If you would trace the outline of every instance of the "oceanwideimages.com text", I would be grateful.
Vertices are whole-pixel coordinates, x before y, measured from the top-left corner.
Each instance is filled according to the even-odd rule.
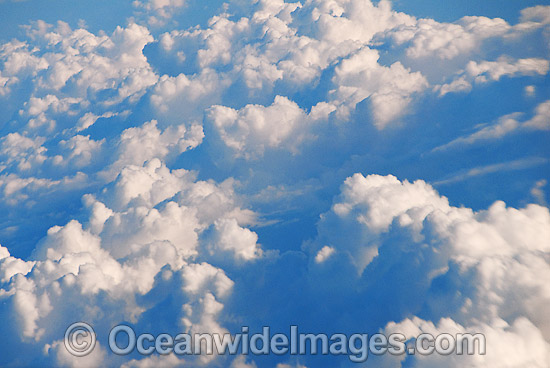
[[[118,355],[127,355],[136,351],[141,355],[146,356],[154,354],[165,355],[173,354],[181,356],[202,355],[339,355],[347,356],[352,362],[362,363],[366,361],[370,354],[377,355],[390,354],[394,355],[413,354],[428,355],[434,354],[445,355],[484,355],[486,351],[486,339],[482,333],[461,333],[455,334],[443,333],[436,336],[428,333],[423,333],[413,338],[408,337],[401,333],[384,334],[378,333],[371,334],[359,333],[349,334],[335,333],[330,335],[322,333],[306,333],[299,331],[298,326],[291,326],[286,333],[273,332],[269,326],[264,326],[260,332],[252,332],[248,326],[242,326],[240,332],[235,334],[203,333],[184,333],[174,334],[162,333],[155,335],[147,332],[138,334],[133,328],[127,325],[118,325],[111,329],[108,339],[109,350]],[[95,332],[91,326],[82,322],[70,325],[65,334],[65,346],[70,353],[76,356],[84,356],[94,349],[96,341]]]

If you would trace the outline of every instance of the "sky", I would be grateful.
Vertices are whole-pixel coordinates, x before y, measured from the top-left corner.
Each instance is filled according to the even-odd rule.
[[[253,1],[143,0],[128,1],[0,0],[0,366],[13,367],[138,367],[159,366],[257,368],[350,367],[549,367],[550,359],[550,209],[550,4],[546,1],[477,1],[261,0]],[[243,325],[259,332],[264,325],[285,333],[292,324],[314,333],[402,333],[411,338],[421,333],[480,332],[488,338],[486,356],[371,356],[365,364],[354,364],[346,356],[236,356],[114,355],[108,348],[110,328],[125,323],[142,333],[238,333]],[[92,325],[98,337],[94,352],[84,357],[70,356],[63,344],[66,327],[81,320]]]

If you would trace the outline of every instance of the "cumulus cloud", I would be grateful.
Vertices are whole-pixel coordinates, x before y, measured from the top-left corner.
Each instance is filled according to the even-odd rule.
[[[124,169],[108,191],[103,194],[105,203],[89,195],[84,198],[89,212],[89,223],[85,224],[73,220],[63,226],[52,227],[33,253],[32,260],[27,262],[11,256],[6,248],[2,248],[1,272],[3,279],[2,298],[13,304],[14,312],[21,324],[22,336],[57,347],[58,343],[51,340],[58,328],[54,328],[51,321],[67,320],[75,315],[66,310],[77,303],[81,308],[82,317],[98,322],[107,315],[111,318],[139,322],[147,307],[141,304],[138,297],[147,295],[155,286],[157,275],[170,279],[179,275],[180,281],[176,281],[186,298],[179,312],[181,325],[185,331],[206,332],[225,332],[216,318],[224,307],[221,301],[230,294],[233,283],[222,270],[204,262],[194,264],[194,258],[198,254],[199,234],[211,226],[215,230],[218,240],[214,247],[231,252],[237,259],[250,260],[261,254],[256,234],[238,225],[250,221],[251,213],[237,208],[231,197],[231,187],[227,185],[217,186],[213,183],[195,182],[195,176],[183,170],[169,171],[157,158],[142,167],[130,166]],[[63,351],[56,349],[59,364],[79,365],[81,360],[67,361]],[[107,300],[101,301],[102,292],[110,296]],[[98,352],[98,359],[109,359]],[[107,360],[94,360],[96,365]],[[202,357],[208,361],[213,357]]]
[[[234,368],[263,366],[264,361],[242,356],[225,362],[213,356],[190,357],[160,356],[126,358],[113,355],[101,343],[86,359],[69,356],[60,338],[68,324],[85,319],[104,337],[113,326],[125,320],[141,331],[225,333],[242,324],[299,322],[345,332],[358,328],[406,331],[411,337],[420,332],[461,332],[474,330],[485,333],[492,353],[484,357],[413,359],[411,365],[501,366],[503,352],[518,346],[517,354],[508,360],[517,365],[548,366],[550,321],[544,313],[550,294],[547,285],[550,215],[545,205],[545,179],[529,178],[527,191],[539,204],[517,209],[496,201],[487,211],[454,206],[424,181],[401,181],[392,176],[354,174],[345,181],[331,208],[329,203],[342,179],[361,169],[380,172],[434,174],[417,162],[426,146],[436,152],[532,131],[542,135],[549,131],[550,102],[537,99],[550,68],[542,41],[548,37],[548,6],[523,9],[519,23],[513,25],[502,19],[470,16],[451,23],[418,18],[392,10],[390,1],[335,0],[228,2],[215,13],[193,18],[200,4],[181,0],[135,0],[135,17],[105,32],[37,21],[23,27],[20,39],[0,44],[0,99],[2,103],[0,149],[0,312],[7,332],[1,342],[10,344],[0,355],[0,364],[67,366],[188,366],[230,364]],[[473,127],[468,135],[469,119],[458,133],[437,120],[450,110],[438,110],[439,102],[464,102],[454,93],[497,89],[518,76],[517,85],[533,96],[524,102],[534,113],[495,110],[484,115],[494,124]],[[529,151],[524,158],[509,157],[456,174],[452,162],[445,162],[440,185],[473,176],[548,164],[542,153]],[[285,368],[306,366],[275,357],[270,366]],[[389,365],[399,366],[401,358],[385,357]],[[272,306],[288,298],[294,302],[277,309]],[[30,349],[28,356],[16,356],[23,346]],[[424,137],[440,127],[443,135]],[[317,363],[304,356],[304,364]]]
[[[147,20],[147,23],[152,26],[163,26],[172,18],[175,13],[186,5],[186,0],[135,0],[131,3],[139,12],[143,12]]]
[[[400,117],[405,113],[414,93],[423,91],[429,84],[420,72],[412,72],[404,67],[401,63],[397,62],[388,67],[382,66],[377,63],[379,56],[377,51],[366,48],[360,51],[355,55],[345,60],[336,68],[334,82],[339,87],[334,91],[338,99],[349,104],[353,107],[359,102],[370,97],[375,125],[379,128],[383,128],[390,122]]]
[[[310,135],[309,126],[328,116],[326,109],[332,110],[328,105],[315,106],[309,114],[304,111],[294,102],[283,96],[276,96],[272,105],[267,107],[256,105],[248,105],[238,111],[224,106],[215,106],[210,109],[208,116],[224,143],[235,152],[237,156],[243,156],[249,158],[261,156],[267,148],[285,147],[292,152],[296,152],[300,143]]]
[[[526,59],[518,59],[515,63],[511,63],[504,58],[492,62],[487,61],[479,63],[472,61],[467,65],[466,70],[469,75],[475,78],[476,82],[484,82],[489,78],[493,80],[498,80],[503,76],[526,75],[543,75],[547,73],[550,68],[550,62],[547,60],[534,58]]]
[[[506,21],[498,18],[492,19],[484,17],[467,16],[454,23],[440,23],[432,19],[419,19],[414,25],[402,26],[391,32],[392,37],[398,45],[408,43],[409,45],[406,50],[406,55],[414,59],[432,57],[436,57],[442,59],[451,59],[460,55],[466,54],[478,47],[484,39],[503,35],[510,30],[511,26]]]
[[[453,92],[467,92],[471,90],[473,83],[480,84],[486,83],[490,81],[497,81],[504,76],[510,77],[521,76],[543,76],[547,74],[550,68],[550,63],[547,59],[535,58],[512,60],[505,57],[501,57],[496,61],[469,61],[465,68],[465,71],[460,73],[460,76],[456,77],[452,82],[441,85],[435,85],[434,90],[439,91],[439,95],[443,96],[448,93]]]
[[[422,333],[428,333],[434,336],[444,333],[449,333],[453,335],[475,332],[484,334],[487,342],[493,341],[484,355],[469,356],[465,355],[458,355],[444,356],[436,354],[431,356],[416,356],[411,366],[418,367],[438,367],[442,365],[450,367],[461,367],[465,365],[473,367],[500,367],[504,366],[519,367],[523,366],[544,367],[548,362],[549,345],[535,325],[525,318],[520,317],[510,324],[503,320],[496,320],[489,324],[474,325],[465,327],[448,318],[441,319],[438,324],[415,317],[411,319],[407,319],[399,323],[389,323],[384,331],[389,334],[396,332],[404,333],[407,339],[412,339]],[[393,360],[388,357],[388,361]]]
[[[170,126],[161,132],[157,126],[157,121],[153,120],[138,127],[128,128],[121,133],[118,145],[117,159],[113,164],[111,169],[117,174],[122,167],[129,165],[141,165],[145,162],[155,158],[163,159],[170,154],[180,154],[188,150],[195,148],[200,145],[204,136],[202,126],[196,123],[187,128],[184,124],[177,126]]]
[[[335,251],[335,249],[329,246],[323,246],[325,247],[321,248],[315,257],[315,262],[318,263],[322,263],[328,259]]]
[[[184,74],[180,74],[176,77],[172,77],[165,75],[160,78],[159,82],[155,87],[154,92],[151,96],[151,102],[158,110],[160,114],[166,114],[170,117],[180,118],[184,116],[190,119],[197,119],[202,116],[204,109],[219,101],[222,90],[227,86],[227,82],[213,70],[205,69],[200,74],[189,77]]]
[[[405,331],[412,337],[421,331],[432,333],[474,331],[487,334],[487,356],[463,356],[445,360],[446,365],[500,366],[502,357],[499,352],[530,335],[531,342],[515,355],[517,365],[545,366],[549,357],[550,322],[541,308],[548,303],[548,285],[544,281],[549,269],[547,256],[550,251],[547,239],[550,235],[550,213],[547,208],[532,204],[522,209],[509,208],[501,201],[495,202],[489,209],[475,212],[470,209],[453,207],[428,184],[420,180],[412,183],[389,176],[355,174],[346,180],[330,212],[323,215],[318,226],[319,236],[314,244],[329,244],[339,252],[347,253],[358,269],[359,276],[348,275],[348,282],[364,283],[363,289],[368,294],[378,282],[393,282],[392,271],[404,266],[408,276],[416,280],[402,287],[413,288],[413,293],[422,297],[412,299],[410,293],[400,295],[402,288],[387,290],[381,294],[391,303],[398,303],[403,310],[403,315],[428,315],[431,321],[425,321],[417,317],[386,325],[386,332]],[[417,365],[441,364],[443,357],[415,359]],[[432,321],[438,321],[438,328]]]

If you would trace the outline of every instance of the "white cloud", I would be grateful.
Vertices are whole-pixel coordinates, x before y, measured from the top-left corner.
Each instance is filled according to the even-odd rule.
[[[2,162],[0,165],[0,172],[6,170],[10,165],[15,165],[18,171],[28,171],[37,166],[39,166],[48,158],[45,154],[47,150],[41,145],[45,142],[45,138],[39,137],[33,139],[23,136],[18,133],[10,133],[0,139],[0,157],[2,157]]]
[[[11,256],[8,249],[4,247],[0,246],[0,259],[1,269],[3,272],[1,276],[0,282],[4,283],[10,280],[14,275],[19,274],[26,275],[31,270],[35,263],[31,261],[30,262],[26,262],[20,259]]]
[[[196,123],[188,127],[184,124],[176,126],[169,126],[162,132],[158,129],[156,120],[153,120],[140,126],[126,129],[121,133],[118,144],[117,160],[112,165],[110,169],[111,173],[118,174],[121,168],[127,165],[137,165],[141,166],[145,162],[154,159],[165,159],[169,154],[173,155],[177,155],[194,148],[201,144],[204,137],[202,126]]]
[[[171,77],[167,75],[162,76],[155,87],[154,92],[151,96],[151,101],[160,114],[166,115],[172,119],[181,119],[182,115],[190,119],[198,119],[202,117],[204,109],[219,101],[221,93],[228,84],[228,81],[224,80],[222,76],[210,69],[205,69],[198,75],[189,77],[184,74],[180,74],[176,77]]]
[[[97,119],[102,118],[108,118],[118,115],[115,113],[111,112],[107,112],[103,114],[99,115],[96,115],[90,112],[86,113],[79,119],[76,127],[76,131],[79,132],[88,128],[94,124],[96,123]]]
[[[447,93],[456,92],[467,92],[471,91],[472,87],[471,83],[465,79],[465,75],[455,79],[450,83],[435,86],[433,90],[439,91],[439,95],[442,96],[446,95]]]
[[[245,228],[239,226],[236,219],[223,219],[217,221],[215,224],[216,235],[213,243],[214,252],[219,251],[229,251],[234,253],[236,257],[245,260],[251,260],[261,256],[262,252],[257,243],[258,238],[257,234]]]
[[[536,202],[542,205],[546,205],[547,201],[546,200],[545,194],[542,188],[544,188],[547,184],[547,180],[543,179],[539,180],[538,180],[532,188],[530,192],[533,197],[535,198]]]
[[[468,362],[458,361],[457,365],[498,366],[502,355],[497,353],[522,340],[522,336],[532,336],[532,344],[523,345],[515,357],[518,367],[532,360],[541,366],[547,363],[550,356],[550,321],[543,307],[550,302],[550,289],[546,280],[550,275],[550,269],[547,256],[550,252],[550,212],[547,208],[532,204],[522,209],[509,208],[501,201],[495,202],[489,209],[475,212],[468,208],[450,206],[446,198],[442,197],[423,181],[401,182],[392,176],[356,175],[347,179],[331,211],[323,215],[318,227],[319,236],[311,247],[314,255],[327,242],[340,253],[347,253],[363,276],[359,280],[348,279],[357,276],[349,275],[339,283],[364,283],[367,289],[379,282],[391,282],[393,271],[405,266],[408,279],[415,281],[384,291],[392,295],[392,302],[403,306],[405,315],[414,315],[422,311],[434,321],[449,317],[438,328],[439,333],[465,329],[487,333],[487,351],[493,352],[486,357],[462,357]],[[412,323],[406,320],[394,330],[407,330],[407,326],[433,326],[430,321],[424,322],[417,319]],[[387,330],[395,328],[390,324]]]
[[[24,201],[26,207],[31,208],[36,204],[39,197],[54,191],[59,191],[68,192],[77,188],[82,188],[88,185],[88,176],[82,172],[78,172],[71,176],[65,176],[60,179],[52,179],[36,177],[22,177],[17,174],[11,173],[0,176],[0,196],[5,204],[12,207]]]
[[[520,170],[525,170],[523,169],[534,167],[548,163],[550,160],[542,157],[529,157],[510,161],[482,166],[475,167],[461,172],[457,174],[454,174],[447,178],[434,182],[434,185],[440,185],[458,182],[466,180],[470,178],[497,172]]]
[[[318,120],[323,118],[323,106],[313,108],[311,113],[307,114],[294,102],[283,96],[276,96],[272,105],[267,107],[256,105],[248,105],[238,111],[224,106],[215,106],[210,109],[208,116],[224,143],[235,152],[237,156],[243,156],[248,159],[260,156],[269,148],[285,147],[292,152],[297,152],[298,146],[303,140],[308,138],[308,128]]]
[[[496,124],[485,126],[470,135],[457,138],[448,143],[437,147],[431,151],[434,152],[445,150],[459,146],[471,145],[478,142],[499,139],[517,131],[542,130],[550,130],[550,101],[544,101],[536,107],[532,118],[522,122],[518,121],[519,113],[508,114],[498,119]]]
[[[239,356],[233,360],[231,364],[230,368],[255,368],[257,367],[255,363],[254,362],[248,363],[246,361],[245,356]]]
[[[261,0],[250,4],[230,2],[203,25],[159,34],[133,22],[108,34],[38,21],[27,27],[24,41],[10,41],[0,46],[0,98],[3,102],[4,135],[0,140],[0,200],[4,211],[2,235],[26,221],[53,225],[29,257],[16,241],[30,242],[39,230],[4,242],[0,250],[0,295],[3,318],[14,325],[24,343],[43,349],[53,365],[171,366],[208,364],[214,357],[189,358],[153,357],[127,362],[101,346],[86,361],[68,356],[59,339],[63,328],[77,320],[89,320],[102,335],[121,320],[149,329],[152,315],[159,316],[159,325],[192,332],[226,332],[228,324],[254,317],[233,308],[243,302],[231,298],[249,293],[246,282],[258,275],[267,287],[289,273],[288,258],[304,258],[300,252],[262,249],[263,239],[249,227],[258,224],[258,214],[247,208],[298,207],[314,198],[317,213],[323,207],[335,181],[375,151],[352,147],[330,152],[351,142],[373,141],[395,132],[376,132],[364,138],[363,121],[371,121],[380,130],[401,119],[405,122],[417,99],[433,89],[441,95],[478,88],[482,82],[520,76],[538,78],[548,74],[549,63],[535,50],[508,48],[545,32],[549,6],[524,9],[520,24],[511,25],[500,19],[469,16],[449,25],[392,11],[389,1],[339,0],[310,0],[300,3]],[[547,363],[550,321],[543,311],[548,303],[549,209],[531,204],[523,209],[508,208],[500,201],[484,211],[453,207],[426,182],[357,174],[347,179],[331,210],[321,216],[316,240],[304,243],[303,249],[311,252],[309,268],[294,281],[300,287],[297,305],[306,305],[334,284],[337,292],[370,301],[387,292],[398,327],[412,331],[483,330],[497,353],[470,364],[500,366],[500,352],[521,345],[513,361],[519,365]],[[512,114],[435,150],[500,138],[517,131],[548,130],[550,101],[539,103],[531,117]],[[134,2],[138,20],[144,13],[151,26],[175,25],[179,19],[173,15],[190,4],[183,0],[146,0]],[[450,182],[494,171],[547,163],[545,158],[532,157],[473,169],[444,180]],[[331,301],[312,315],[323,317],[331,327],[354,314],[355,304],[334,322]],[[544,204],[543,180],[534,184],[531,195]],[[233,367],[256,367],[241,356],[232,361]],[[333,155],[352,153],[351,157],[317,161],[320,155]],[[381,328],[390,320],[383,309],[375,319]],[[361,117],[357,106],[366,107],[371,119]],[[405,275],[408,291],[394,280]],[[287,234],[292,246],[302,236]],[[277,160],[289,157],[293,154],[290,165]],[[204,143],[199,153],[186,153]],[[77,201],[84,193],[82,210]],[[200,173],[180,168],[200,168]],[[238,160],[220,157],[228,153]],[[38,204],[45,212],[33,212]],[[311,281],[312,289],[300,288]],[[221,167],[229,160],[234,167]]]
[[[46,345],[45,350],[46,354],[54,356],[56,360],[57,365],[65,367],[74,367],[93,368],[104,363],[106,355],[106,351],[100,342],[96,342],[96,345],[94,349],[90,354],[83,357],[76,357],[70,354],[65,347],[64,343],[60,339],[52,344]]]
[[[334,254],[335,250],[333,247],[327,246],[323,246],[325,247],[321,248],[315,257],[315,262],[318,263],[322,263],[324,262]]]
[[[94,156],[98,156],[106,139],[99,141],[90,140],[90,136],[75,135],[69,141],[61,140],[59,143],[60,147],[68,152],[67,159],[69,161],[77,168],[83,167],[89,165],[94,160]],[[66,164],[67,163],[62,156],[57,156],[53,159],[59,158],[59,163]]]
[[[535,95],[536,90],[535,86],[531,85],[525,87],[525,95],[530,97]]]
[[[388,335],[395,332],[404,333],[407,338],[414,338],[422,333],[428,333],[434,336],[444,333],[450,333],[454,336],[467,333],[483,333],[488,345],[485,355],[457,355],[453,354],[446,356],[435,354],[428,356],[416,355],[412,367],[439,367],[443,365],[447,367],[501,367],[505,366],[514,367],[545,367],[550,361],[549,354],[550,346],[535,325],[525,318],[520,317],[510,324],[502,320],[496,319],[490,324],[479,324],[463,326],[448,318],[441,319],[436,326],[432,321],[424,321],[417,317],[396,323],[389,323],[384,330]],[[402,357],[392,358],[387,356],[386,361],[403,359]]]
[[[138,15],[140,10],[144,12],[147,17],[147,22],[152,26],[163,26],[173,17],[175,13],[186,5],[186,0],[134,0],[132,3],[134,7],[138,10]]]
[[[521,15],[520,19],[522,23],[530,23],[530,22],[542,24],[550,24],[550,6],[541,5],[537,5],[537,6],[526,8],[521,11]]]
[[[374,124],[380,129],[401,116],[406,112],[414,94],[421,92],[428,87],[428,82],[420,72],[412,72],[404,67],[399,61],[388,67],[378,64],[379,54],[376,50],[366,48],[349,58],[342,61],[336,68],[333,83],[338,86],[334,93],[336,99],[343,102],[347,108],[354,108],[356,104],[370,96],[370,104],[373,110]]]
[[[251,259],[261,252],[256,243],[257,235],[239,226],[236,218],[244,219],[241,213],[247,213],[233,206],[229,212],[222,210],[229,205],[222,191],[231,189],[226,185],[226,189],[207,188],[220,193],[208,193],[203,182],[194,183],[194,178],[183,171],[171,172],[157,160],[141,169],[157,181],[150,184],[133,180],[125,185],[112,187],[121,195],[126,194],[127,199],[117,203],[120,212],[113,211],[89,195],[84,199],[91,212],[89,230],[74,219],[64,226],[52,227],[33,253],[32,261],[26,262],[10,256],[5,248],[0,248],[1,254],[0,269],[3,280],[2,298],[13,304],[15,314],[20,321],[24,336],[57,348],[58,342],[50,340],[55,335],[53,321],[68,323],[74,314],[66,309],[77,304],[87,320],[98,323],[106,313],[112,321],[128,320],[139,324],[140,317],[147,308],[138,301],[137,296],[146,294],[154,288],[156,276],[162,274],[165,280],[173,279],[173,274],[180,274],[180,289],[187,297],[180,312],[181,324],[187,331],[202,332],[226,332],[216,319],[223,308],[222,300],[230,295],[233,283],[222,270],[207,263],[192,263],[193,256],[197,254],[198,234],[209,226],[215,226],[220,238],[220,248],[235,251],[235,258]],[[170,201],[159,209],[153,207],[175,194],[180,193],[180,204]],[[54,349],[62,364],[77,365],[85,361],[68,362],[62,353]],[[99,352],[93,364],[103,364],[107,358]],[[215,211],[219,220],[207,223],[211,211]],[[123,171],[117,182],[122,184],[126,175]],[[102,292],[109,295],[108,301],[101,298]],[[206,363],[214,357],[200,357]],[[195,207],[188,207],[182,203],[195,203]],[[219,198],[213,200],[206,199],[213,195]],[[136,187],[144,187],[136,192]],[[219,207],[211,207],[217,202]]]
[[[495,62],[485,61],[478,63],[474,61],[469,62],[466,68],[467,73],[472,77],[474,77],[476,82],[484,82],[489,78],[492,80],[498,80],[503,76],[528,75],[543,75],[547,74],[550,67],[550,61],[536,58],[522,59],[511,62],[505,58],[501,58]]]
[[[12,41],[1,46],[0,57],[2,64],[0,72],[3,93],[10,99],[12,94],[9,89],[19,83],[30,82],[29,87],[21,90],[14,106],[22,121],[20,134],[40,134],[52,136],[63,129],[73,129],[74,119],[80,119],[77,130],[82,130],[92,125],[96,118],[91,117],[108,117],[117,115],[122,102],[135,103],[158,78],[142,52],[145,45],[154,39],[145,27],[131,24],[126,28],[117,27],[110,36],[103,34],[95,35],[83,29],[72,30],[66,23],[60,22],[55,27],[42,21],[38,21],[26,27],[28,41]]]
[[[491,81],[498,81],[504,76],[510,77],[523,76],[542,76],[547,74],[550,69],[550,61],[539,58],[531,58],[512,60],[506,57],[501,57],[496,61],[469,61],[465,67],[465,71],[460,71],[457,76],[449,83],[434,86],[434,90],[439,91],[440,97],[451,92],[469,92],[472,88],[472,84],[482,84]],[[526,94],[531,95],[535,91],[530,92],[532,85],[526,88]]]
[[[406,55],[412,59],[435,57],[445,60],[451,59],[469,53],[480,46],[482,41],[487,38],[501,36],[507,33],[512,28],[507,22],[499,18],[492,19],[484,17],[479,17],[467,16],[455,23],[440,23],[432,19],[420,19],[415,24],[398,27],[390,33],[396,44],[410,43],[410,45],[406,50]]]

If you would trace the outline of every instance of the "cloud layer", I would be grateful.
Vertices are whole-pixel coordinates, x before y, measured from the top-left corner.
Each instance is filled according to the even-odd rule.
[[[132,14],[120,15],[119,25],[105,32],[86,26],[86,20],[51,24],[39,19],[23,23],[18,37],[0,44],[0,315],[5,326],[0,341],[0,366],[169,366],[296,367],[352,364],[343,357],[234,357],[116,356],[100,338],[94,353],[82,359],[66,352],[62,339],[65,328],[75,321],[88,321],[102,337],[117,323],[129,323],[142,332],[238,332],[243,324],[259,329],[267,324],[285,331],[292,324],[323,332],[401,332],[411,338],[422,332],[483,332],[488,340],[487,356],[371,357],[379,366],[547,367],[550,363],[550,320],[544,308],[550,303],[550,212],[546,206],[549,132],[550,7],[541,5],[522,10],[518,21],[470,15],[449,23],[395,11],[389,1],[315,0],[292,3],[276,0],[215,2],[207,9],[197,0],[134,1]]]

